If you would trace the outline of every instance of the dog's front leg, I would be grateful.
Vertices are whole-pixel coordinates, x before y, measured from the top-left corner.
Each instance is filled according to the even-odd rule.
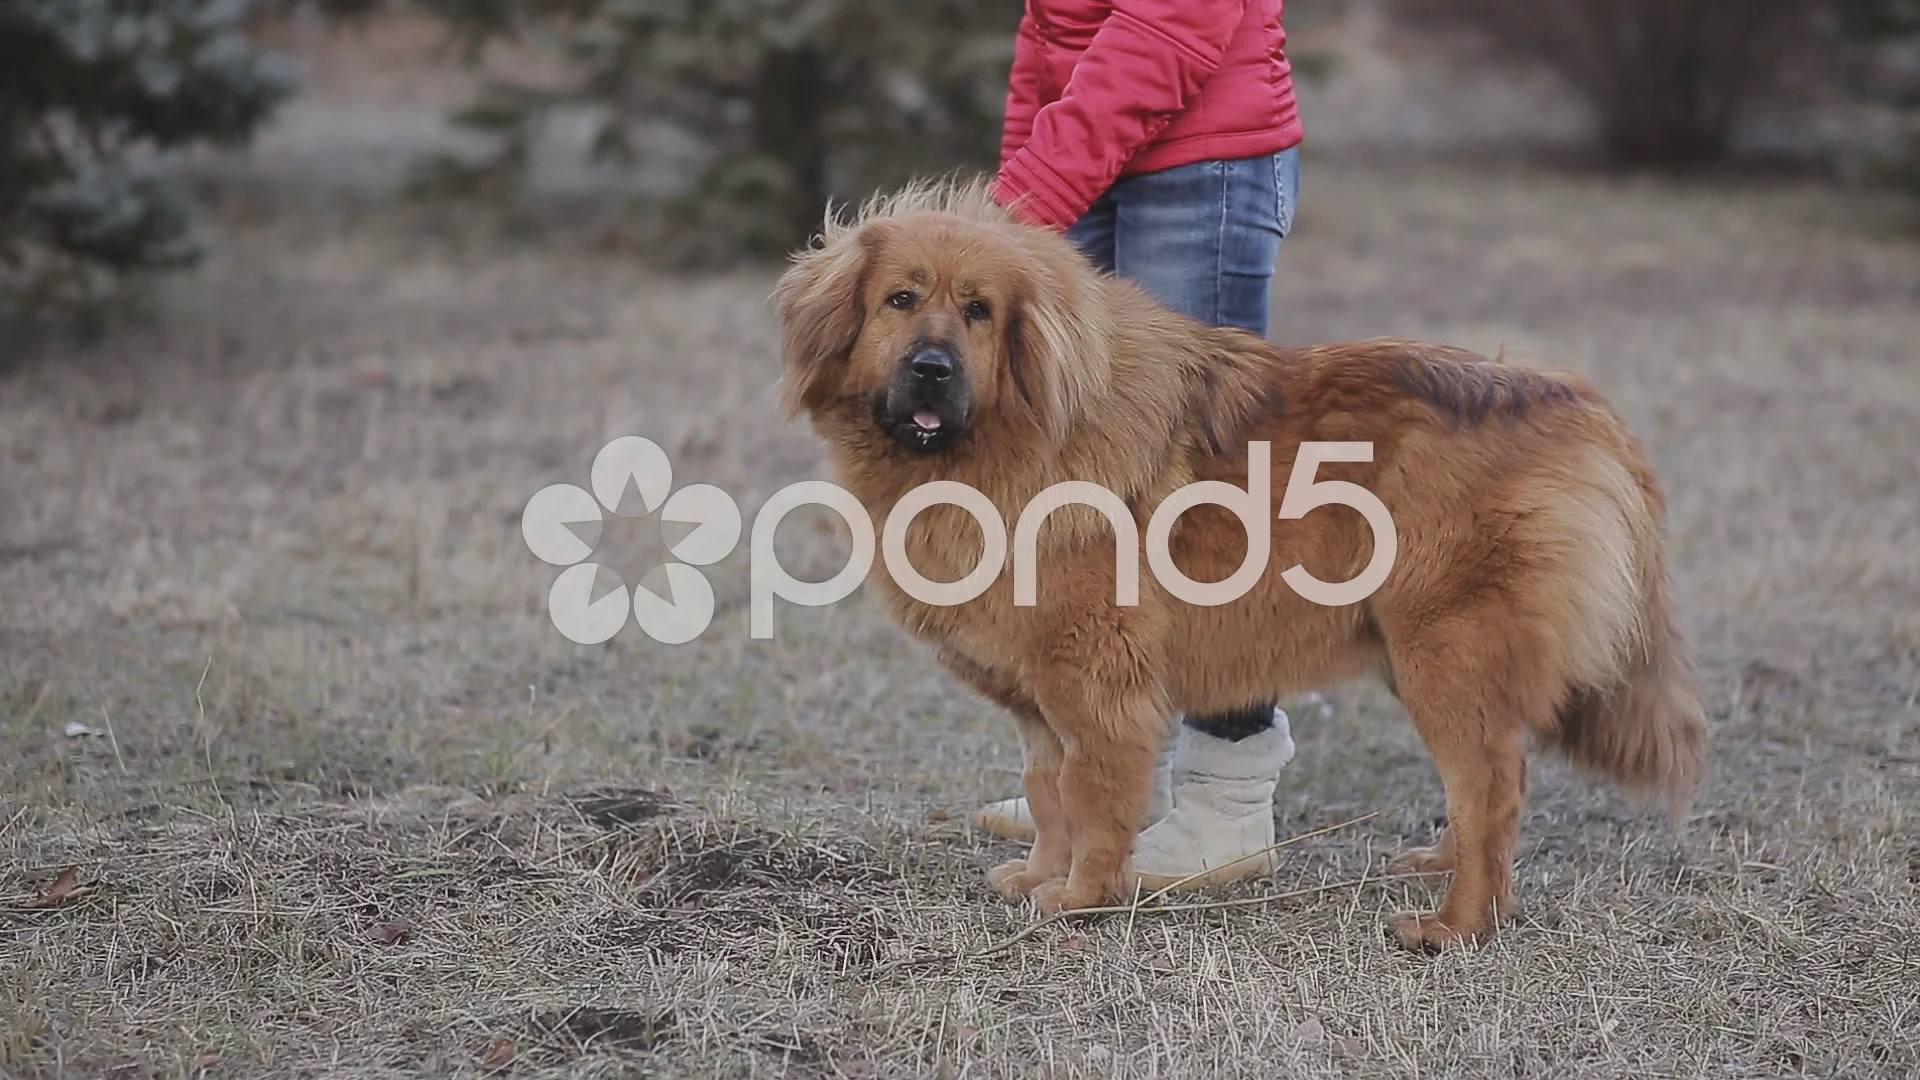
[[[1029,896],[1043,914],[1122,902],[1132,891],[1130,856],[1135,836],[1145,825],[1154,769],[1166,728],[1166,709],[1157,692],[1142,680],[1102,685],[1083,677],[1043,686],[1042,708],[1062,747],[1057,793],[1071,843],[1071,863],[1066,878],[1037,885]]]
[[[1019,724],[1025,760],[1023,786],[1035,827],[1034,843],[1025,859],[1014,859],[994,867],[988,874],[988,883],[1010,901],[1026,898],[1042,885],[1064,881],[1069,873],[1072,851],[1068,820],[1061,804],[1060,785],[1063,760],[1063,746],[1037,710],[1030,706],[1011,710]]]
[[[940,660],[955,677],[981,695],[1005,709],[1014,717],[1022,739],[1024,760],[1023,787],[1035,825],[1036,837],[1027,857],[1008,861],[992,868],[987,875],[989,884],[1009,900],[1025,899],[1039,884],[1067,877],[1071,850],[1067,820],[1061,808],[1058,784],[1062,758],[1062,744],[1046,722],[1037,704],[1009,674],[982,666],[954,651],[942,650]]]

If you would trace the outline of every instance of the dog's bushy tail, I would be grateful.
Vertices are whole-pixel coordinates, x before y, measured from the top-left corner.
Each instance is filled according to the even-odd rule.
[[[1670,595],[1666,562],[1659,531],[1660,498],[1645,473],[1641,474],[1644,514],[1630,514],[1636,574],[1635,633],[1608,681],[1574,689],[1559,709],[1547,740],[1579,767],[1606,775],[1635,795],[1663,798],[1674,819],[1683,815],[1707,765],[1708,728],[1691,652],[1677,622]]]

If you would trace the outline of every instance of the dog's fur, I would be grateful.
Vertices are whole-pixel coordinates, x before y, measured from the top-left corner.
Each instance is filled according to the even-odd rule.
[[[1130,846],[1144,822],[1154,759],[1174,715],[1237,708],[1369,675],[1384,679],[1410,713],[1443,778],[1450,826],[1437,846],[1403,855],[1400,868],[1454,873],[1439,911],[1395,916],[1388,933],[1410,949],[1487,939],[1511,908],[1512,865],[1524,792],[1527,733],[1635,793],[1664,795],[1677,815],[1704,769],[1707,731],[1686,647],[1671,608],[1661,534],[1663,500],[1639,444],[1592,386],[1576,375],[1513,366],[1444,346],[1390,339],[1289,349],[1173,313],[1130,283],[1099,272],[1060,234],[1014,223],[976,184],[924,184],[873,200],[797,255],[774,294],[782,329],[784,402],[825,440],[838,479],[880,523],[906,491],[934,480],[960,481],[986,494],[1009,529],[1041,489],[1064,480],[1092,481],[1122,496],[1144,542],[1153,508],[1171,491],[1200,479],[1247,486],[1250,440],[1271,443],[1271,510],[1278,510],[1302,440],[1372,442],[1372,462],[1322,464],[1313,479],[1351,481],[1378,496],[1394,519],[1399,554],[1385,583],[1361,603],[1328,607],[1303,599],[1281,577],[1296,563],[1328,583],[1352,579],[1371,559],[1371,530],[1356,510],[1326,505],[1297,520],[1274,521],[1266,571],[1241,599],[1217,607],[1187,604],[1141,573],[1138,606],[1117,605],[1115,534],[1100,510],[1073,504],[1051,514],[1038,534],[1038,604],[1015,606],[1010,572],[969,603],[937,608],[909,597],[878,562],[877,584],[893,615],[961,680],[1012,712],[1024,741],[1024,785],[1038,833],[1029,855],[989,872],[994,888],[1048,912],[1107,904],[1131,893]],[[905,550],[920,575],[951,582],[975,569],[984,536],[966,509],[940,503],[921,512],[905,533]],[[1191,579],[1217,582],[1240,568],[1247,536],[1231,511],[1206,503],[1184,513],[1171,532],[1172,561]],[[904,357],[932,341],[954,358],[953,393],[928,399],[945,423],[903,435],[902,412],[930,391],[905,374]]]

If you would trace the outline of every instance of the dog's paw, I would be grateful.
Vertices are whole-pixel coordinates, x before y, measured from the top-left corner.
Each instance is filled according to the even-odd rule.
[[[1394,858],[1389,863],[1389,871],[1402,874],[1423,874],[1452,872],[1456,866],[1455,852],[1445,845],[1409,849]]]
[[[1028,859],[1014,859],[994,867],[987,872],[987,880],[990,886],[1004,898],[1011,902],[1017,902],[1026,899],[1037,887],[1050,880],[1050,876],[1029,867]]]
[[[1441,921],[1435,912],[1404,912],[1389,918],[1384,927],[1389,939],[1409,951],[1431,954],[1437,954],[1445,950],[1482,942],[1492,937],[1493,930],[1476,933],[1464,933]]]
[[[1041,884],[1034,888],[1028,896],[1040,915],[1049,916],[1066,912],[1107,905],[1112,899],[1107,890],[1075,883],[1069,878],[1058,878]]]

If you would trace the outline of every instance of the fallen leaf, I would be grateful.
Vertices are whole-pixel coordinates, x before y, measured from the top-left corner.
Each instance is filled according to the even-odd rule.
[[[1325,1042],[1327,1037],[1324,1027],[1317,1017],[1309,1017],[1294,1027],[1293,1035],[1296,1040],[1304,1044],[1317,1045]]]
[[[1363,1056],[1369,1049],[1364,1039],[1352,1036],[1343,1036],[1333,1040],[1332,1045],[1333,1052],[1342,1056],[1351,1057]]]
[[[50,908],[67,903],[86,891],[77,882],[77,867],[70,866],[62,870],[50,887],[38,898],[30,902],[28,906],[34,908]]]
[[[1150,956],[1142,965],[1150,970],[1161,973],[1170,973],[1176,970],[1176,963],[1168,950],[1162,950]]]
[[[483,1053],[482,1060],[483,1066],[496,1069],[505,1066],[515,1058],[517,1051],[515,1044],[503,1035],[488,1041]]]
[[[209,1052],[201,1055],[196,1062],[196,1069],[205,1070],[213,1068],[221,1064],[222,1058],[220,1054],[213,1052]]]
[[[395,381],[394,377],[390,372],[379,369],[370,368],[364,369],[357,373],[354,380],[357,385],[366,388],[385,388],[393,385]]]
[[[1084,951],[1091,947],[1088,938],[1082,934],[1073,934],[1061,940],[1058,947],[1065,951]]]
[[[950,819],[951,815],[950,812],[944,809],[934,809],[929,816],[931,821],[938,822],[944,822]]]
[[[408,920],[400,919],[376,925],[371,932],[372,939],[381,945],[400,945],[411,939],[415,929],[414,925]]]

